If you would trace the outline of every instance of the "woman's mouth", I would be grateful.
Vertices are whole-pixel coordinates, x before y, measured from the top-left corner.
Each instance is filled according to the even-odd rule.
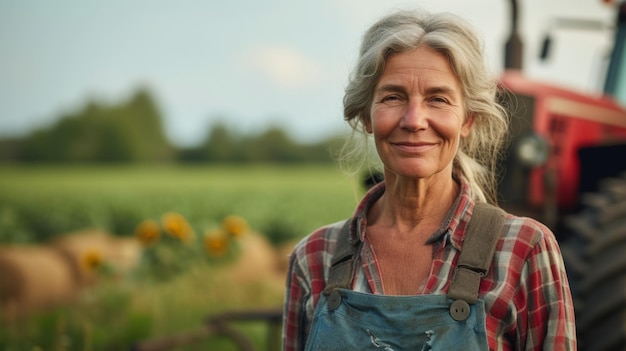
[[[403,151],[411,153],[417,153],[424,152],[432,148],[436,145],[435,143],[423,142],[399,142],[397,143],[392,143],[395,147]]]

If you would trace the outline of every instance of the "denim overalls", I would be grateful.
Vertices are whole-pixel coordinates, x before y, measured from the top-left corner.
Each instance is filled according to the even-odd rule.
[[[477,298],[480,281],[490,266],[504,219],[504,212],[492,206],[477,202],[466,234],[453,281],[446,295],[391,296],[362,293],[349,290],[356,266],[355,261],[360,249],[361,241],[354,245],[347,243],[349,222],[343,227],[339,240],[346,240],[346,245],[338,245],[329,274],[329,279],[316,307],[305,351],[328,350],[377,350],[391,351],[408,350],[414,351],[429,350],[488,350],[485,322],[485,303]]]

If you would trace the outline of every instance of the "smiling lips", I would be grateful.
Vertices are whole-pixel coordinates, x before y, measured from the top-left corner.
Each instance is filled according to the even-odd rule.
[[[428,142],[392,142],[391,144],[397,148],[403,151],[408,152],[417,153],[426,151],[430,149],[436,145],[436,143]]]

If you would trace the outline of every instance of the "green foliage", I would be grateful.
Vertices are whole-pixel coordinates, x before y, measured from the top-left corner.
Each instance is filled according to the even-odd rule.
[[[238,216],[228,216],[222,223],[195,229],[185,217],[176,212],[168,212],[162,216],[160,224],[151,218],[141,222],[135,231],[135,236],[143,246],[141,261],[135,272],[137,278],[162,282],[185,273],[199,263],[223,264],[231,262],[239,256],[240,248],[238,238],[250,234],[250,230],[245,219]]]
[[[168,236],[163,236],[159,242],[145,248],[142,253],[142,261],[136,273],[137,277],[144,279],[159,281],[165,281],[183,273],[188,270],[191,265],[196,264],[203,255],[198,246],[187,244]]]
[[[220,124],[216,124],[211,130],[205,143],[199,148],[200,152],[201,158],[207,161],[217,162],[240,161],[244,161],[239,154],[237,137],[224,125]]]
[[[162,116],[155,101],[147,89],[139,89],[132,97],[116,105],[106,105],[91,100],[82,108],[62,115],[56,123],[46,128],[36,130],[26,137],[0,140],[0,162],[53,163],[160,163],[176,161],[185,162],[228,163],[234,164],[249,163],[277,163],[282,164],[305,163],[333,163],[332,149],[338,149],[339,137],[332,137],[313,144],[304,144],[294,141],[284,130],[277,126],[271,126],[258,134],[242,135],[230,129],[223,123],[217,123],[211,127],[204,142],[197,147],[178,149],[170,144],[165,135],[162,122]]]
[[[272,244],[278,245],[289,241],[294,239],[293,232],[298,232],[297,225],[281,219],[275,217],[268,220],[261,229],[266,235]]]
[[[248,220],[251,227],[259,230],[276,242],[301,237],[319,226],[342,219],[350,215],[360,191],[359,186],[332,166],[300,166],[296,167],[258,166],[168,167],[0,167],[0,242],[36,242],[49,240],[57,235],[90,227],[105,229],[119,235],[132,235],[138,224],[145,219],[158,219],[169,211],[180,212],[198,231],[213,223],[219,223],[226,215],[237,214]]]
[[[343,219],[350,215],[361,190],[355,183],[332,166],[223,166],[181,167],[145,166],[120,166],[59,167],[41,166],[0,167],[0,243],[37,243],[67,232],[93,227],[107,229],[118,235],[132,235],[139,222],[150,219],[160,222],[164,213],[175,211],[184,216],[196,232],[198,240],[205,230],[220,224],[225,217],[234,214],[245,218],[252,229],[259,231],[275,243],[298,239],[320,226]],[[70,306],[36,315],[26,320],[0,324],[0,350],[128,350],[133,343],[149,338],[155,338],[198,327],[206,317],[226,310],[277,307],[283,302],[283,284],[233,282],[219,270],[228,267],[229,261],[210,260],[198,245],[192,253],[170,237],[164,236],[167,246],[155,246],[145,252],[143,269],[125,277],[112,274],[83,294]],[[211,339],[179,349],[190,350],[201,348],[220,350],[236,350],[232,342],[221,338]],[[261,350],[265,344],[264,325],[251,323],[240,327]]]
[[[307,163],[331,163],[335,161],[333,151],[338,150],[343,139],[338,137],[332,137],[313,144],[304,144],[294,141],[282,128],[275,126],[271,127],[257,134],[243,135],[239,134],[222,123],[216,123],[209,131],[205,142],[200,147],[181,150],[179,154],[179,160],[183,162],[201,162],[238,164],[245,163],[265,163],[284,164]]]
[[[175,153],[164,135],[159,111],[154,101],[147,90],[139,90],[127,101],[115,106],[105,106],[91,101],[81,110],[64,116],[51,127],[35,131],[20,142],[19,149],[15,152],[17,160],[31,162],[135,162],[158,162],[172,160]]]
[[[133,343],[146,337],[150,334],[153,319],[146,310],[133,308],[132,294],[128,290],[104,284],[97,289],[91,289],[85,292],[73,305],[40,312],[27,319],[0,324],[0,349],[9,351],[34,350],[127,350]]]

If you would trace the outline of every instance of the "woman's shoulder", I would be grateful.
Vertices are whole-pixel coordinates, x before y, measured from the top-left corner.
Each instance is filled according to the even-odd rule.
[[[514,242],[518,248],[525,246],[530,250],[543,243],[556,243],[555,237],[552,231],[544,224],[538,220],[530,217],[520,216],[511,213],[507,213],[505,217],[504,227],[501,239],[506,243],[509,242]]]
[[[337,241],[343,226],[347,220],[343,220],[338,222],[321,227],[315,230],[301,240],[296,245],[291,256],[291,272],[304,281],[309,281],[304,285],[310,285],[317,281],[316,287],[321,290],[328,275],[328,271],[332,261],[336,249]]]
[[[297,257],[305,257],[310,255],[321,254],[332,255],[332,252],[335,248],[342,229],[349,219],[345,219],[334,223],[323,226],[315,230],[306,236],[297,243],[294,249],[294,255]]]

